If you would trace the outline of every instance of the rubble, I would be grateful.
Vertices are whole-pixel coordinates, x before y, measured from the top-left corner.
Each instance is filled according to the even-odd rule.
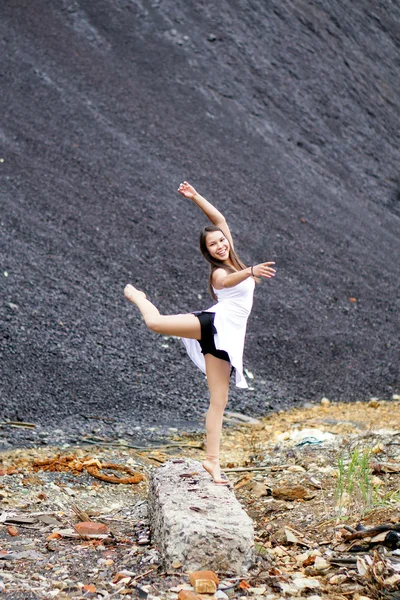
[[[400,421],[400,404],[380,401],[378,407],[363,404],[318,406],[264,417],[262,429],[240,425],[225,429],[222,455],[234,492],[253,520],[255,537],[253,562],[245,575],[234,575],[229,565],[216,573],[220,583],[213,583],[217,590],[201,597],[225,600],[247,597],[262,600],[278,600],[282,597],[329,600],[333,598],[380,598],[385,593],[394,597],[400,593],[399,498],[400,430],[393,427]],[[175,559],[170,571],[163,568],[160,550],[149,527],[148,482],[160,465],[172,460],[182,461],[179,443],[192,461],[202,459],[200,439],[193,436],[181,436],[180,442],[167,443],[156,451],[139,451],[120,444],[110,447],[96,446],[76,447],[73,452],[56,448],[17,449],[0,454],[0,588],[1,596],[22,599],[33,593],[40,599],[79,600],[90,598],[178,600],[178,593],[198,600],[200,595],[191,584],[183,560]],[[338,458],[352,455],[356,447],[370,449],[366,470],[379,473],[381,482],[367,506],[350,494],[344,512],[335,503],[339,481]],[[74,455],[75,465],[109,463],[127,465],[144,476],[140,483],[129,485],[118,485],[94,479],[86,469],[37,470],[36,462]],[[297,445],[290,432],[310,428],[328,429],[335,437],[335,443]],[[288,500],[274,498],[271,491],[284,488],[296,489],[300,486],[306,490],[306,496]],[[190,477],[181,478],[187,484],[201,472],[198,462],[196,468],[188,468]],[[81,527],[86,522],[89,528],[100,527],[95,533]],[[9,528],[17,528],[18,535],[10,535]],[[259,485],[267,495],[256,493]],[[201,508],[193,500],[189,506]],[[196,517],[202,513],[190,511]]]
[[[197,571],[189,573],[189,582],[193,587],[195,592],[199,594],[214,594],[217,590],[219,579],[217,575],[212,571]]]

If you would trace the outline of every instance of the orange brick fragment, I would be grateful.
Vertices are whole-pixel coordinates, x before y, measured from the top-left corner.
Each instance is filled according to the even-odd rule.
[[[107,526],[101,523],[97,523],[92,521],[86,522],[81,522],[75,525],[75,529],[82,535],[101,535],[109,533]]]
[[[200,600],[200,598],[195,592],[188,590],[181,590],[178,595],[178,600]]]
[[[114,576],[113,581],[114,584],[117,583],[123,579],[130,579],[130,576],[127,576],[126,573],[121,572],[117,572]]]
[[[92,584],[86,584],[88,585],[84,585],[83,590],[86,592],[95,593],[96,591],[96,587]]]
[[[7,530],[9,535],[15,537],[13,536],[18,536],[19,533],[17,527],[13,526],[9,526]]]
[[[190,583],[193,587],[195,592],[199,594],[213,594],[216,592],[219,581],[218,576],[212,571],[196,571],[189,574],[189,579]]]
[[[62,535],[61,534],[57,532],[53,532],[47,536],[46,541],[48,541],[56,539],[61,539],[62,537]]]
[[[246,580],[242,580],[239,584],[239,588],[245,590],[251,588],[251,586]]]

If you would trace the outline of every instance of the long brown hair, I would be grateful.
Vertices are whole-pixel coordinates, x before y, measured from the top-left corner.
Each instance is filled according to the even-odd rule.
[[[219,268],[223,268],[229,273],[231,273],[245,269],[246,265],[240,260],[231,243],[230,244],[229,258],[233,266],[233,267],[211,256],[206,244],[206,237],[208,233],[219,231],[226,237],[226,235],[223,230],[216,226],[205,226],[200,233],[200,249],[204,257],[210,264],[210,272],[208,285],[210,293],[214,300],[218,300],[214,292],[212,285],[212,276],[215,269]]]

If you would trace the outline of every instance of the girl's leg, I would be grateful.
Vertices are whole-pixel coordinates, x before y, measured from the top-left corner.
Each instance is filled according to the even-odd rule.
[[[229,362],[218,358],[210,354],[205,354],[207,380],[210,392],[210,404],[206,419],[206,431],[207,435],[206,448],[206,459],[202,465],[213,478],[215,483],[220,484],[228,484],[229,480],[221,478],[221,473],[219,459],[222,424],[224,410],[228,399],[230,372],[231,366]]]
[[[161,334],[188,338],[200,340],[201,336],[201,331],[199,319],[194,314],[187,314],[168,316],[160,315],[159,311],[151,302],[146,299],[146,295],[129,284],[124,288],[124,294],[126,298],[136,305],[139,309],[147,326],[153,331]]]

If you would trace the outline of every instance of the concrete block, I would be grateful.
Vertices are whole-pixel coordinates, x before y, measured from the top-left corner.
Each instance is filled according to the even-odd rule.
[[[254,559],[254,532],[252,522],[237,500],[232,490],[228,487],[215,484],[199,462],[188,459],[176,459],[167,462],[155,471],[151,478],[149,496],[149,514],[153,539],[159,550],[163,561],[163,566],[168,570],[172,569],[172,563],[181,562],[185,570],[210,570],[241,574],[247,571]]]

